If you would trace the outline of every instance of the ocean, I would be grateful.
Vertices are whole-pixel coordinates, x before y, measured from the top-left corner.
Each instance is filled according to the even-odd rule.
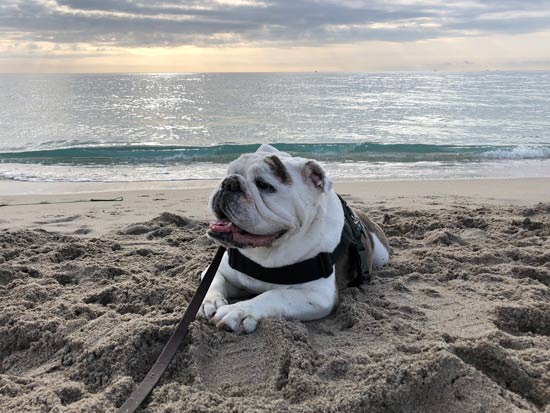
[[[53,182],[76,181],[108,182],[211,179],[223,176],[228,163],[243,153],[254,151],[260,143],[269,143],[289,153],[319,160],[334,179],[427,179],[550,176],[550,72],[434,73],[292,73],[111,74],[0,75],[0,179]]]

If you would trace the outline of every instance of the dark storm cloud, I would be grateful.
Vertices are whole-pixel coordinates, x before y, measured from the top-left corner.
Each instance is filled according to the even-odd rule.
[[[524,33],[550,29],[550,6],[548,0],[474,0],[454,1],[432,0],[406,1],[319,0],[315,1],[302,0],[180,1],[86,0],[3,0],[0,6],[0,36],[17,41],[46,41],[62,43],[81,42],[119,46],[188,45],[208,46],[226,43],[320,45],[368,40],[405,41],[453,36],[465,36],[481,33]]]

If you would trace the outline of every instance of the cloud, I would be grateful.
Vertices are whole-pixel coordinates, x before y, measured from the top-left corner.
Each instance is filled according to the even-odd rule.
[[[159,0],[0,0],[0,72],[187,71],[293,71],[315,70],[338,71],[398,70],[487,70],[504,68],[547,69],[550,56],[550,2],[546,0]]]
[[[86,43],[101,46],[124,47],[141,47],[190,45],[204,47],[225,45],[240,46],[322,46],[373,40],[399,42],[485,34],[528,33],[550,29],[550,4],[544,0],[467,0],[463,1],[425,0],[366,1],[360,0],[210,0],[171,1],[151,0],[3,0],[0,6],[0,36],[21,42]]]

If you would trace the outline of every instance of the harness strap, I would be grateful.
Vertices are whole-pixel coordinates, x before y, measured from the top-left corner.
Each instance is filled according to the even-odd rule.
[[[156,385],[169,365],[188,332],[189,324],[193,321],[208,290],[219,266],[226,248],[220,246],[211,264],[206,272],[188,306],[182,318],[177,325],[174,331],[153,366],[139,385],[130,395],[123,405],[118,409],[117,413],[134,413],[150,393]]]
[[[355,261],[356,277],[349,282],[348,286],[352,286],[356,287],[366,282],[370,281],[370,270],[368,253],[363,242],[363,237],[367,237],[369,235],[363,223],[355,214],[342,197],[338,195],[343,207],[346,222],[352,235],[352,240],[349,245],[350,259]]]
[[[303,283],[329,277],[333,271],[333,262],[330,253],[321,253],[310,259],[293,264],[281,267],[264,267],[243,255],[241,252],[232,248],[228,250],[229,264],[232,268],[250,276],[255,279],[269,283],[290,285]]]

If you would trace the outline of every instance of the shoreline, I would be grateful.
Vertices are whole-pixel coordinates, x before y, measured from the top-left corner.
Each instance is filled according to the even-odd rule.
[[[7,179],[0,179],[0,197],[43,195],[93,193],[97,193],[117,191],[154,190],[158,189],[171,190],[206,188],[213,188],[220,182],[220,178],[204,178],[200,179],[168,180],[120,181],[85,181],[41,182],[22,181]],[[379,179],[341,178],[333,179],[334,185],[361,184],[383,184],[396,185],[402,183],[410,184],[415,187],[427,185],[434,183],[454,183],[479,182],[484,183],[509,181],[513,182],[526,181],[533,183],[550,183],[550,176],[533,176],[531,177],[479,177],[457,178],[425,178],[415,179],[383,178]]]
[[[219,184],[217,180],[202,181],[174,181],[118,183],[45,183],[0,181],[0,205],[8,204],[0,207],[0,229],[9,230],[42,228],[46,230],[97,237],[115,229],[137,222],[144,222],[157,216],[162,212],[170,212],[203,221],[209,220],[208,201],[211,192]],[[334,189],[354,205],[375,210],[385,210],[395,207],[404,207],[418,209],[433,209],[461,203],[470,207],[485,205],[507,206],[512,205],[528,206],[541,202],[550,203],[550,184],[550,178],[515,178],[511,179],[476,179],[397,181],[334,181]],[[120,202],[81,202],[94,198],[111,199],[123,196],[124,200]],[[15,206],[9,204],[35,203],[35,205]],[[65,203],[68,201],[80,201],[76,203]]]

